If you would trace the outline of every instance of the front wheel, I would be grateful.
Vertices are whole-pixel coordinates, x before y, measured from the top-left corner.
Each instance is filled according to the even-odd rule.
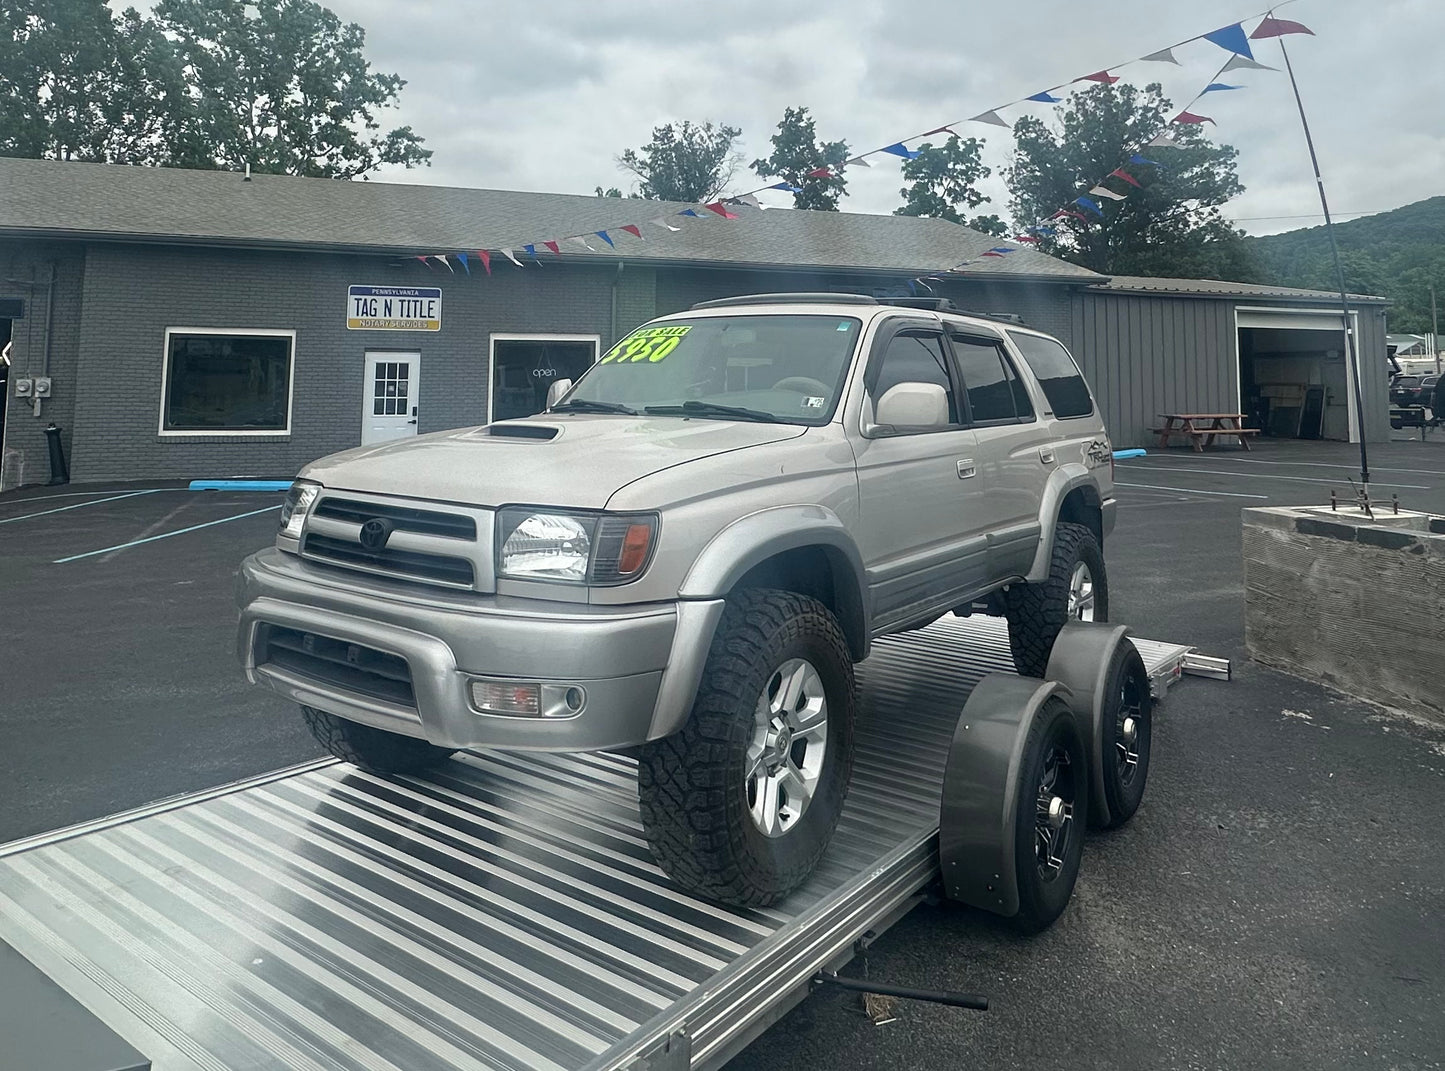
[[[376,774],[405,774],[416,773],[440,763],[452,755],[452,750],[435,745],[424,740],[389,732],[348,720],[308,706],[301,706],[303,716],[314,737],[334,756]]]
[[[1061,522],[1056,526],[1049,575],[1042,583],[1015,583],[1005,594],[1004,604],[1011,649],[1017,670],[1021,675],[1044,678],[1053,645],[1065,623],[1071,620],[1107,622],[1108,618],[1108,583],[1102,551],[1092,530],[1081,524]]]
[[[855,702],[853,668],[845,638],[834,616],[815,599],[783,591],[749,590],[730,597],[713,641],[699,691],[687,722],[676,735],[643,745],[639,758],[638,791],[643,824],[654,859],[677,884],[706,897],[737,906],[762,907],[780,899],[810,876],[836,828],[851,775]]]

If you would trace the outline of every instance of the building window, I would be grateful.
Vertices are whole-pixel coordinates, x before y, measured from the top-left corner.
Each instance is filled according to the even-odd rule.
[[[295,334],[288,331],[220,330],[167,328],[160,432],[164,434],[191,435],[289,434]]]

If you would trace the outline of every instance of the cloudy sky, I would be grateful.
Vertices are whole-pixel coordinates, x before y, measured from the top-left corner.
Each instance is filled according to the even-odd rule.
[[[368,53],[376,69],[401,74],[409,82],[388,125],[411,123],[435,152],[431,169],[384,172],[387,181],[578,193],[630,181],[614,164],[620,150],[645,144],[654,125],[688,118],[740,126],[746,160],[767,154],[769,137],[787,105],[810,107],[822,138],[846,140],[854,151],[873,149],[1249,16],[1259,9],[1247,0],[1091,0],[1015,0],[1011,3],[948,2],[741,0],[705,7],[675,0],[324,0],[336,13],[368,30]],[[1307,23],[1318,36],[1287,38],[1319,149],[1332,207],[1342,216],[1373,213],[1445,192],[1445,66],[1437,60],[1445,23],[1443,0],[1297,0],[1278,9],[1279,16]],[[1195,109],[1218,120],[1212,135],[1240,148],[1239,171],[1247,190],[1228,210],[1252,234],[1284,230],[1318,222],[1318,204],[1297,116],[1284,73],[1235,71],[1226,79],[1247,89],[1208,95]],[[1132,82],[1160,81],[1180,106],[1202,88],[1228,55],[1205,41],[1178,48],[1179,66],[1136,63],[1115,71]],[[850,169],[845,211],[889,212],[900,203],[898,168],[886,160],[869,170]],[[986,138],[985,158],[999,172],[1012,149],[1011,136],[1001,128],[962,123],[960,131]],[[984,187],[1005,217],[1007,192],[996,174]],[[1280,66],[1277,42],[1255,42],[1260,61]],[[1005,110],[1005,118],[1049,113],[1049,106],[1029,104]],[[734,179],[733,193],[761,184],[745,170]]]

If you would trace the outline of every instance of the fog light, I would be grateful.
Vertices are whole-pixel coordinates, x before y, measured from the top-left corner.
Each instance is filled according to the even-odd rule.
[[[472,703],[477,710],[487,713],[515,716],[538,717],[541,713],[540,685],[534,683],[474,680],[470,684]]]

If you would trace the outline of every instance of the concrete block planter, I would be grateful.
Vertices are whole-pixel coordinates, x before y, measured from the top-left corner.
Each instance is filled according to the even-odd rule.
[[[1374,519],[1355,509],[1303,508],[1252,508],[1243,510],[1243,546],[1246,601],[1246,642],[1250,655],[1261,663],[1313,678],[1359,697],[1445,719],[1445,518],[1415,513],[1376,512]]]

